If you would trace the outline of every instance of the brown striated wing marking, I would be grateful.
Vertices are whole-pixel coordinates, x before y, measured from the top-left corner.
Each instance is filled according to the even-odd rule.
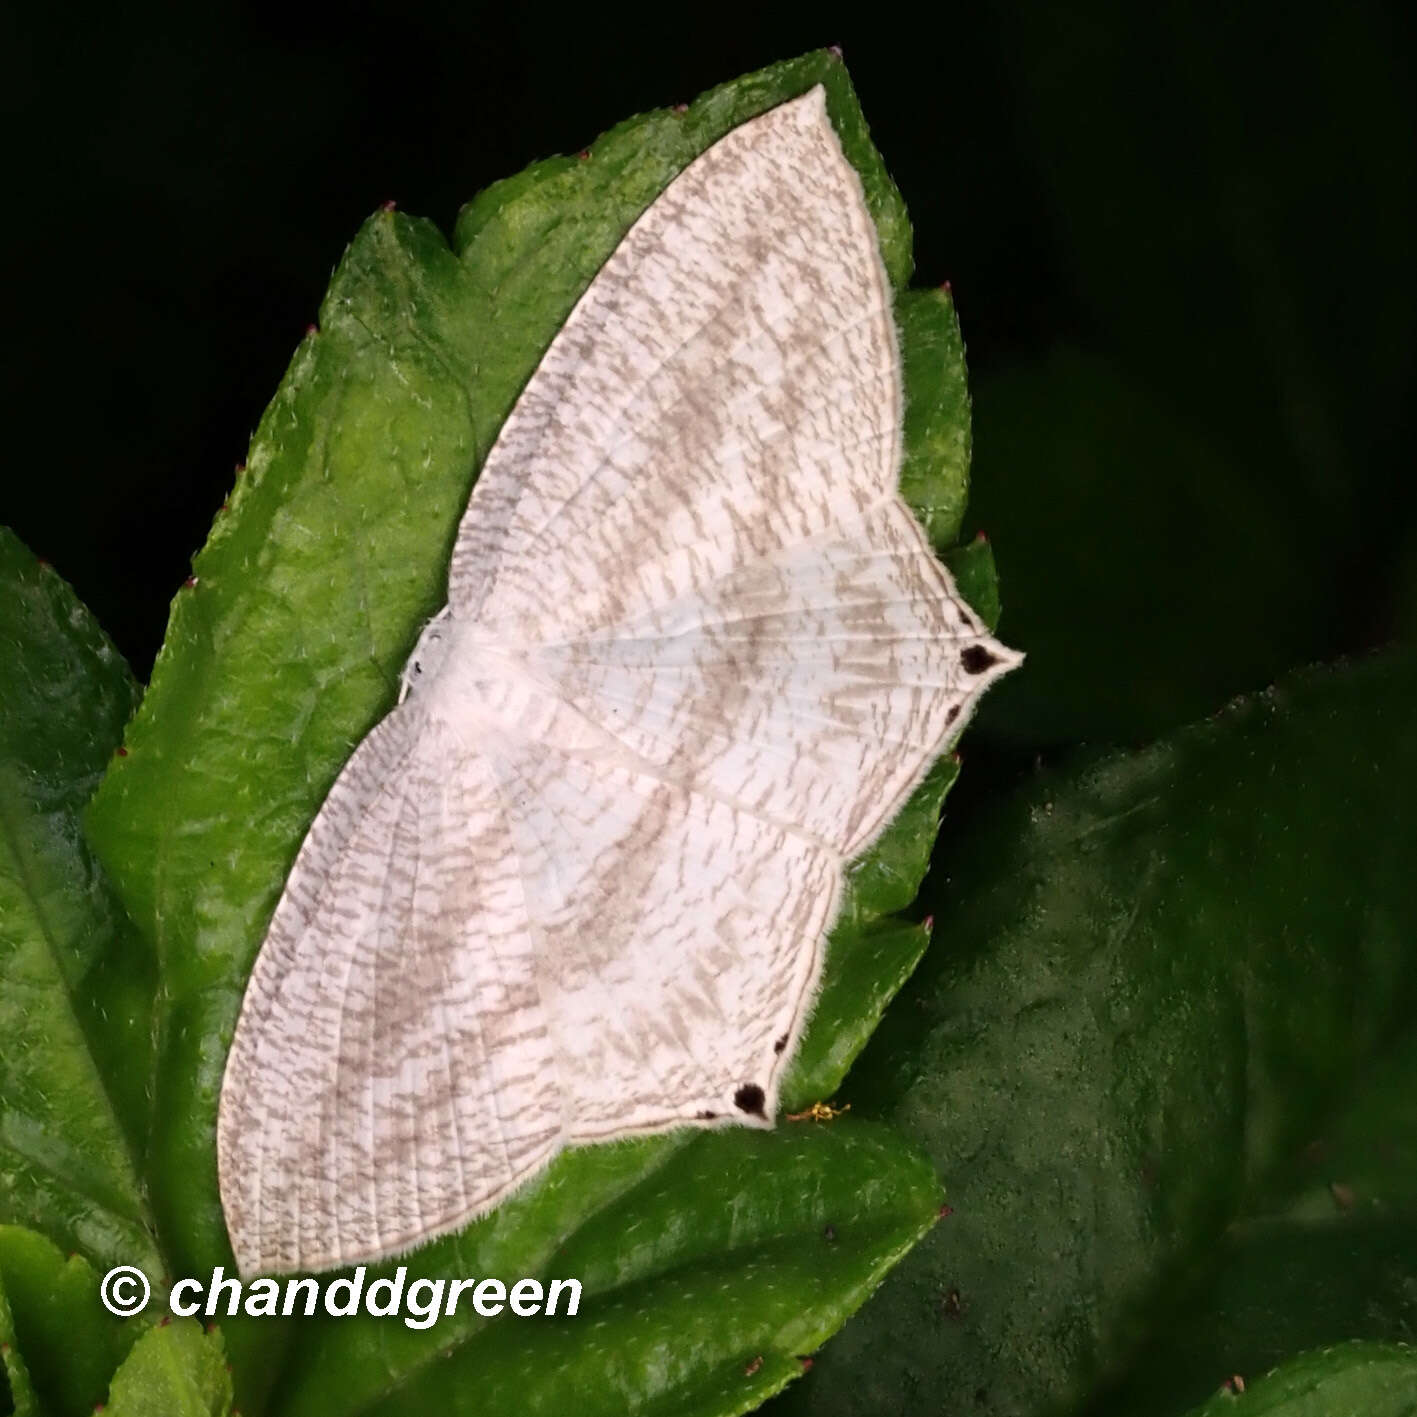
[[[468,1221],[524,1180],[561,1144],[563,1106],[535,979],[535,953],[516,862],[486,764],[466,755],[413,704],[390,715],[359,747],[311,828],[251,977],[227,1064],[218,1128],[221,1189],[229,1228],[242,1272],[324,1268],[402,1249]]]

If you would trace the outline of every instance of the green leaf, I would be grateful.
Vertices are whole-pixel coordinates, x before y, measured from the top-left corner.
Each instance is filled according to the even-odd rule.
[[[952,548],[944,558],[961,594],[991,630],[997,630],[1002,612],[996,567],[992,547],[982,531],[966,544]]]
[[[80,834],[79,813],[108,761],[138,695],[125,665],[62,579],[38,562],[8,531],[0,531],[0,1036],[0,1221],[37,1227],[65,1247],[103,1261],[140,1264],[156,1277],[162,1272],[132,1151],[145,1130],[150,960],[125,924]]]
[[[782,1082],[781,1099],[784,1112],[804,1107],[833,1094],[877,1025],[887,1005],[913,971],[929,943],[929,927],[895,917],[912,905],[928,868],[944,801],[959,773],[959,760],[951,755],[938,761],[870,852],[850,867],[841,914],[830,935],[822,982],[804,1038]]]
[[[1417,1004],[1417,885],[1409,845],[1417,836],[1417,658],[1408,654],[1310,672],[1140,753],[1082,758],[968,820],[968,832],[942,841],[935,943],[854,1069],[843,1095],[857,1115],[882,1117],[920,1139],[940,1168],[954,1212],[903,1264],[788,1399],[815,1413],[911,1410],[925,1393],[956,1392],[982,1412],[1028,1412],[1066,1405],[1118,1370],[1177,1275],[1215,1247],[1227,1224],[1257,1196],[1269,1196],[1322,1113],[1346,1093],[1396,1027],[1411,1024]]]
[[[1230,1226],[1218,1248],[1199,1258],[1195,1282],[1177,1286],[1155,1313],[1150,1339],[1131,1363],[1122,1384],[1095,1411],[1097,1417],[1157,1417],[1186,1411],[1215,1385],[1217,1374],[1258,1374],[1298,1352],[1345,1340],[1405,1340],[1417,1333],[1417,1034],[1409,1029],[1340,1110],[1273,1178],[1273,1197],[1252,1197],[1245,1216]]]
[[[39,1417],[38,1399],[19,1345],[19,1340],[5,1287],[3,1268],[0,1268],[0,1380],[0,1411],[18,1417]]]
[[[862,178],[865,199],[878,229],[883,260],[893,285],[901,288],[912,274],[911,233],[903,203],[873,145],[846,71],[836,56],[821,51],[750,74],[705,93],[685,109],[636,115],[604,134],[576,158],[555,156],[479,193],[459,214],[452,245],[497,305],[500,323],[519,327],[497,332],[498,348],[515,377],[506,394],[507,408],[577,296],[611,253],[633,220],[691,160],[737,125],[820,83],[825,87],[829,113],[845,153]],[[949,380],[958,377],[940,361],[940,373]]]
[[[142,1331],[138,1321],[122,1321],[109,1314],[100,1302],[98,1274],[81,1256],[66,1256],[46,1237],[17,1226],[0,1225],[0,1294],[8,1303],[8,1315],[0,1313],[0,1338],[12,1346],[4,1361],[20,1417],[26,1412],[20,1395],[28,1388],[33,1398],[33,1410],[54,1417],[88,1417],[107,1394],[110,1378]],[[8,1316],[10,1333],[4,1333]]]
[[[231,1410],[231,1380],[226,1366],[220,1333],[205,1333],[194,1320],[179,1320],[145,1332],[113,1378],[105,1417],[227,1417]]]
[[[280,1413],[300,1417],[355,1411],[383,1416],[451,1408],[456,1393],[475,1387],[480,1413],[735,1413],[748,1411],[803,1370],[799,1359],[823,1342],[936,1217],[941,1193],[932,1170],[885,1128],[842,1118],[834,1122],[782,1124],[776,1131],[681,1134],[565,1154],[540,1181],[494,1215],[410,1259],[410,1275],[579,1278],[585,1290],[576,1318],[480,1319],[462,1309],[423,1332],[362,1316],[310,1322],[281,1384]]]
[[[640,115],[593,143],[585,160],[553,158],[483,193],[460,216],[453,251],[429,224],[381,211],[358,234],[252,443],[245,470],[177,600],[149,690],[87,816],[91,839],[159,961],[158,1064],[149,1175],[154,1210],[179,1274],[230,1262],[216,1182],[213,1130],[222,1069],[248,972],[295,851],[349,750],[394,703],[398,673],[425,620],[442,604],[451,543],[474,476],[507,411],[580,293],[642,208],[702,149],[748,117],[822,82],[844,149],[858,169],[893,280],[909,276],[909,229],[838,58],[820,52],[721,87],[683,111]],[[456,1373],[477,1384],[487,1412],[560,1407],[568,1379],[649,1412],[743,1412],[786,1382],[937,1215],[938,1184],[915,1152],[895,1136],[845,1122],[789,1125],[775,1135],[725,1130],[573,1152],[492,1216],[407,1258],[413,1277],[579,1275],[586,1264],[588,1320],[528,1327],[453,1318],[426,1332],[349,1320],[324,1327],[224,1319],[242,1409],[274,1380],[273,1412],[343,1413],[396,1392],[432,1405]],[[818,1008],[784,1095],[795,1106],[829,1095],[923,949],[924,931],[883,917],[909,905],[924,874],[954,763],[932,771],[880,844],[853,869]],[[968,408],[958,327],[948,297],[938,292],[900,297],[907,393],[906,492],[937,541],[955,535],[967,488]],[[299,1332],[284,1372],[266,1346],[275,1333]],[[495,1367],[503,1351],[529,1354],[523,1366]]]
[[[1222,1390],[1195,1411],[1195,1417],[1233,1417],[1241,1411],[1248,1417],[1347,1417],[1356,1413],[1366,1417],[1409,1417],[1417,1408],[1417,1352],[1403,1345],[1354,1343],[1304,1355],[1289,1362],[1252,1384],[1246,1383],[1242,1407],[1233,1390]]]
[[[1293,505],[1266,495],[1182,413],[1151,396],[1101,360],[1062,350],[1040,364],[1013,369],[980,384],[975,394],[977,481],[969,522],[988,532],[1011,595],[1008,641],[1028,655],[1027,666],[990,693],[980,711],[983,734],[1031,749],[1088,740],[1133,745],[1213,710],[1237,692],[1263,689],[1279,674],[1325,650],[1335,601],[1331,579],[1313,572]]]
[[[951,297],[947,289],[902,292],[895,310],[901,333],[906,401],[905,452],[900,480],[901,492],[915,511],[937,549],[945,551],[958,540],[968,492],[971,445],[970,401],[966,376],[963,341]]]

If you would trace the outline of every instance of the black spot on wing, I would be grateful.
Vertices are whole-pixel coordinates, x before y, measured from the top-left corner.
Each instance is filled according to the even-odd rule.
[[[742,1111],[751,1115],[764,1116],[765,1093],[761,1087],[755,1084],[745,1084],[737,1090],[734,1096],[735,1105]]]
[[[987,648],[979,643],[967,646],[961,653],[960,662],[965,671],[972,675],[980,674],[1001,661]]]

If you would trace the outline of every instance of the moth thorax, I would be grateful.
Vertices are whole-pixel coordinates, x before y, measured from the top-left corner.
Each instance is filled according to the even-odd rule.
[[[433,649],[420,677],[418,693],[430,716],[440,720],[475,748],[488,731],[505,731],[521,736],[564,738],[571,725],[563,722],[568,716],[567,706],[532,668],[528,651],[489,634],[485,629],[442,621],[442,639],[433,639],[436,622],[424,632]]]

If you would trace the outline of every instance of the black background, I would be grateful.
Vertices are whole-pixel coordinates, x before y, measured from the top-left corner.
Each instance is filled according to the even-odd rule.
[[[39,11],[10,19],[4,92],[9,200],[4,268],[10,293],[7,447],[0,518],[72,582],[143,676],[162,637],[167,608],[348,239],[385,198],[450,230],[459,205],[483,186],[555,151],[575,151],[629,113],[682,101],[736,75],[824,44],[841,44],[865,113],[916,224],[917,283],[953,282],[977,394],[1060,348],[1096,355],[1193,426],[1302,527],[1300,545],[1341,606],[1304,645],[1312,655],[1377,644],[1402,627],[1413,547],[1410,447],[1413,358],[1413,75],[1407,20],[1397,7],[1184,6],[980,4],[937,10],[923,27],[894,7],[858,7],[853,22],[777,11],[771,19],[683,5],[647,22],[616,11],[378,3],[332,11],[228,4]],[[988,425],[979,424],[976,462],[989,462]],[[996,538],[1007,597],[1009,546]]]

